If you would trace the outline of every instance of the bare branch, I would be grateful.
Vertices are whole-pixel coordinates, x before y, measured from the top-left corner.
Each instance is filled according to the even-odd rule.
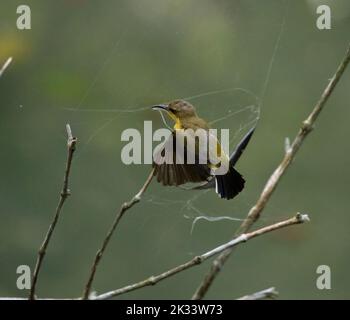
[[[242,234],[234,239],[209,251],[201,255],[195,257],[189,261],[176,267],[155,276],[152,276],[142,281],[99,295],[93,298],[97,300],[105,300],[148,286],[154,285],[159,282],[176,274],[192,267],[200,264],[206,260],[224,251],[234,247],[242,243],[261,235],[280,229],[293,225],[300,224],[309,221],[309,217],[298,213],[296,216],[291,218],[257,230],[246,234]]]
[[[60,300],[58,301],[65,300],[82,300],[79,298],[35,298],[35,300],[43,300],[47,301],[48,299],[49,301],[56,300]],[[17,301],[20,300],[28,300],[27,298],[17,297],[0,297],[0,301],[4,301],[13,300]]]
[[[68,123],[66,127],[68,139],[67,140],[67,159],[64,177],[62,190],[61,190],[59,202],[56,208],[55,214],[52,222],[47,232],[44,240],[39,250],[37,259],[32,279],[32,282],[30,292],[29,299],[35,299],[35,294],[36,286],[38,278],[42,263],[44,259],[46,252],[48,246],[54,230],[58,221],[61,211],[65,201],[70,194],[70,191],[68,187],[69,180],[69,176],[71,171],[71,166],[75,149],[76,148],[77,138],[73,137],[71,129]]]
[[[11,63],[12,61],[12,57],[8,58],[7,60],[1,68],[0,71],[0,78],[2,77],[5,71]]]
[[[90,271],[88,280],[85,287],[83,294],[83,299],[88,299],[90,294],[91,288],[95,275],[98,265],[104,253],[115,230],[121,219],[127,210],[134,206],[136,203],[140,202],[142,196],[147,189],[152,180],[154,172],[153,168],[150,174],[143,186],[140,190],[129,202],[125,202],[117,213],[114,220],[112,225],[105,238],[100,249],[97,252],[95,257]]]
[[[247,217],[236,234],[247,232],[251,227],[259,218],[262,212],[278,184],[281,178],[285,173],[294,159],[296,154],[308,135],[312,130],[314,124],[325,105],[345,71],[350,61],[350,46],[349,46],[345,55],[336,72],[325,89],[319,100],[310,114],[303,123],[292,144],[287,150],[282,161],[270,177],[265,186],[257,202],[250,210]],[[210,270],[196,291],[192,298],[195,299],[202,299],[219,272],[230,255],[233,249],[231,249],[224,252],[214,261]]]
[[[277,298],[279,294],[274,287],[272,287],[267,289],[251,294],[252,295],[247,295],[237,299],[238,300],[262,300],[271,299],[275,299]]]

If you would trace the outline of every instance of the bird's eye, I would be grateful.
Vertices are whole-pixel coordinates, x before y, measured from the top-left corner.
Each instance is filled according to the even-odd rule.
[[[171,113],[176,113],[176,109],[173,107],[169,107],[169,111],[173,112]]]

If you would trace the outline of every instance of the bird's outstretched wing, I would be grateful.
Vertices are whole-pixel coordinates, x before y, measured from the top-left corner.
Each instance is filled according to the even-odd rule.
[[[205,155],[206,159],[208,155],[199,154],[199,149],[192,144],[195,143],[196,139],[187,139],[182,131],[176,130],[166,139],[164,143],[157,146],[154,152],[153,157],[154,176],[157,176],[157,181],[166,186],[178,186],[190,182],[198,183],[199,182],[208,181],[210,174],[210,169],[207,164],[203,164],[198,160]],[[194,160],[193,164],[188,161],[191,156]]]
[[[249,142],[254,132],[256,127],[251,128],[248,132],[242,139],[233,152],[230,157],[230,167],[236,166],[235,165],[243,153]],[[215,188],[215,179],[210,179],[212,180],[207,181],[200,185],[191,189],[192,190],[202,190],[206,189]]]

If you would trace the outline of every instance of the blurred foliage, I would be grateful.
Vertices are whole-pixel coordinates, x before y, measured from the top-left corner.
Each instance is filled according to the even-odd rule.
[[[36,254],[54,212],[62,181],[66,152],[65,124],[69,122],[79,139],[71,180],[72,195],[67,202],[47,254],[38,286],[39,296],[56,297],[77,296],[81,293],[93,258],[120,204],[136,192],[148,174],[150,166],[125,166],[120,162],[121,132],[128,127],[142,128],[144,120],[153,120],[155,127],[163,127],[159,115],[145,107],[175,98],[201,96],[192,100],[202,116],[212,120],[250,105],[261,104],[259,126],[238,167],[247,180],[245,191],[233,201],[222,201],[213,193],[199,194],[152,184],[143,203],[132,209],[123,220],[110,245],[97,273],[94,289],[101,292],[134,282],[172,267],[229,239],[240,221],[198,222],[191,234],[192,218],[199,215],[226,216],[243,219],[256,199],[266,180],[283,155],[285,137],[293,138],[298,128],[317,100],[343,55],[349,39],[350,11],[348,0],[328,1],[334,13],[331,30],[321,31],[316,28],[316,6],[326,1],[238,0],[192,0],[104,1],[2,0],[0,6],[0,65],[11,55],[15,59],[0,82],[1,107],[0,128],[1,155],[0,160],[1,237],[0,248],[0,296],[23,296],[16,288],[16,267],[22,264],[34,265]],[[348,230],[350,219],[348,212],[349,176],[348,120],[350,116],[350,74],[348,70],[318,122],[315,130],[301,150],[265,211],[259,225],[270,223],[290,216],[299,211],[310,214],[312,223],[265,236],[237,249],[206,297],[230,299],[272,286],[277,287],[281,298],[320,299],[349,298],[350,234]],[[128,294],[124,298],[189,298],[209,267],[207,263],[156,285]],[[16,30],[16,9],[19,4],[29,4],[32,12],[32,31]],[[332,290],[321,291],[316,288],[316,269],[322,263],[332,268]],[[230,117],[230,128],[241,137],[256,114],[243,114]],[[249,94],[241,90],[221,91],[230,88],[242,88]],[[266,77],[271,62],[273,66],[270,77]]]

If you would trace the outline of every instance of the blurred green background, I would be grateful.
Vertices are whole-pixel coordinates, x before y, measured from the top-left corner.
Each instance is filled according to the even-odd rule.
[[[93,258],[121,203],[134,195],[149,174],[150,165],[126,166],[120,160],[122,130],[131,127],[142,129],[144,120],[152,120],[155,127],[163,127],[159,114],[151,111],[147,106],[177,98],[190,97],[199,114],[209,120],[226,117],[218,126],[230,127],[234,143],[257,121],[257,110],[260,105],[260,118],[256,132],[238,167],[247,180],[245,191],[232,201],[220,200],[214,192],[199,193],[163,187],[153,182],[143,202],[127,213],[114,236],[97,272],[94,289],[99,293],[138,281],[171,268],[231,238],[241,221],[224,220],[217,222],[199,221],[191,232],[193,218],[203,215],[212,217],[227,216],[242,220],[256,200],[267,179],[283,155],[285,137],[293,138],[302,121],[311,110],[342,58],[349,40],[350,20],[350,5],[348,0],[318,1],[247,0],[243,1],[176,0],[120,1],[49,1],[45,0],[25,1],[3,0],[0,5],[0,65],[11,55],[14,61],[0,80],[0,143],[1,147],[0,168],[1,237],[0,248],[0,296],[24,296],[28,293],[16,289],[17,265],[34,265],[37,251],[52,218],[61,187],[66,155],[65,123],[70,123],[79,142],[71,176],[71,196],[68,200],[49,247],[37,288],[40,297],[75,297],[81,294]],[[206,296],[212,299],[231,299],[272,286],[276,286],[282,299],[350,299],[350,268],[349,159],[350,74],[348,70],[318,121],[315,130],[308,139],[268,205],[257,227],[289,217],[299,211],[310,215],[312,222],[273,233],[252,241],[238,248]],[[190,297],[211,265],[204,264],[150,287],[122,296],[129,299],[184,299]],[[29,4],[32,12],[32,30],[22,31],[16,29],[16,7],[21,4]],[[316,6],[329,3],[332,10],[332,29],[321,31],[316,28]],[[320,291],[316,287],[318,265],[329,265],[332,271],[332,289]]]

